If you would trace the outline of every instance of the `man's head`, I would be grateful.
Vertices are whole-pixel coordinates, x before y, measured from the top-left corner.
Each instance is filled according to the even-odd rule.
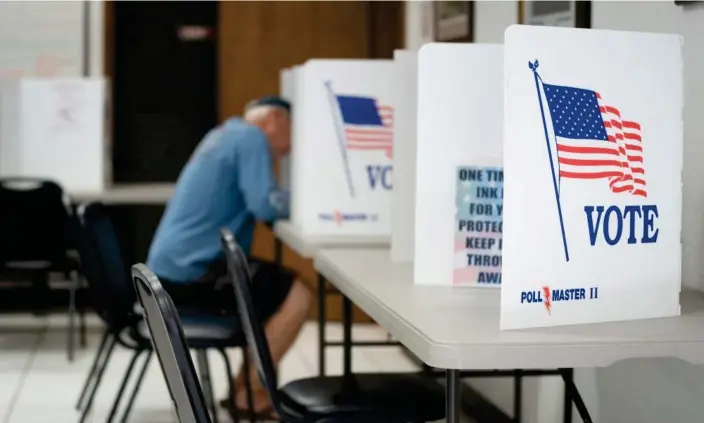
[[[291,143],[290,138],[290,103],[278,97],[265,97],[250,102],[245,108],[244,119],[251,124],[260,128],[265,134],[273,151],[278,155],[283,155],[289,152]]]

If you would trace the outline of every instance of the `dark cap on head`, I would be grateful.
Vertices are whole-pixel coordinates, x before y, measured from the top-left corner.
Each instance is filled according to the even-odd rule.
[[[249,110],[256,107],[264,106],[268,106],[279,107],[284,109],[290,113],[291,108],[291,104],[286,100],[280,97],[276,96],[268,96],[253,100],[246,105],[245,111]]]

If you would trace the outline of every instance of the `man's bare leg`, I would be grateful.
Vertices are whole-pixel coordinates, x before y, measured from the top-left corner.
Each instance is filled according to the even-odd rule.
[[[265,325],[265,331],[273,363],[277,366],[285,354],[290,348],[297,337],[310,312],[313,299],[310,292],[300,280],[296,280],[292,285],[290,292],[277,313],[272,316]],[[254,360],[250,360],[250,376],[254,397],[254,410],[258,412],[271,409],[268,394],[260,381]],[[242,367],[234,383],[236,392],[235,403],[240,410],[245,410],[248,406],[244,380],[244,371]]]

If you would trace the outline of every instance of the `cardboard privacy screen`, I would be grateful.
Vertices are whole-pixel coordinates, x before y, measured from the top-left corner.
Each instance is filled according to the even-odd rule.
[[[424,45],[418,55],[418,126],[415,209],[415,244],[414,279],[416,284],[497,287],[501,281],[502,188],[503,48],[499,45],[437,43]]]
[[[418,56],[417,51],[403,50],[395,50],[394,55],[394,90],[393,94],[394,114],[394,147],[393,152],[394,186],[392,194],[391,210],[391,260],[396,261],[408,262],[413,261],[414,250],[415,188],[415,177],[417,118],[417,92],[418,80],[417,76]]]
[[[649,318],[678,315],[681,278],[681,238],[683,135],[682,118],[683,96],[683,68],[680,36],[641,33],[520,26],[511,26],[505,34],[505,126],[504,144],[505,194],[503,269],[501,329],[509,329]]]
[[[392,94],[393,62],[382,60],[312,60],[295,69],[295,86],[293,90],[295,96],[293,153],[293,220],[303,233],[311,235],[390,235],[390,193],[392,188],[393,108],[390,102]]]
[[[110,146],[106,141],[105,129],[106,125],[105,115],[106,99],[105,85],[102,78],[22,78],[0,82],[0,172],[0,176],[45,178],[57,181],[69,194],[84,193],[102,192],[111,178],[111,166],[108,153]]]

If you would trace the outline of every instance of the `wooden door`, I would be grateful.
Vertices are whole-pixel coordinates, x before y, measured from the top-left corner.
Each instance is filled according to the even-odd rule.
[[[282,68],[303,63],[310,58],[392,58],[394,48],[402,48],[403,2],[325,1],[256,2],[232,1],[220,1],[219,6],[219,81],[220,115],[221,121],[233,115],[240,115],[246,103],[254,98],[279,92],[279,73]],[[312,262],[302,258],[285,247],[283,258],[284,264],[296,270],[307,283],[314,289],[316,281]],[[274,236],[265,226],[259,226],[256,231],[252,254],[259,257],[273,259],[274,245]],[[329,319],[340,319],[340,297],[331,296],[327,307]],[[366,320],[357,311],[356,320]]]

